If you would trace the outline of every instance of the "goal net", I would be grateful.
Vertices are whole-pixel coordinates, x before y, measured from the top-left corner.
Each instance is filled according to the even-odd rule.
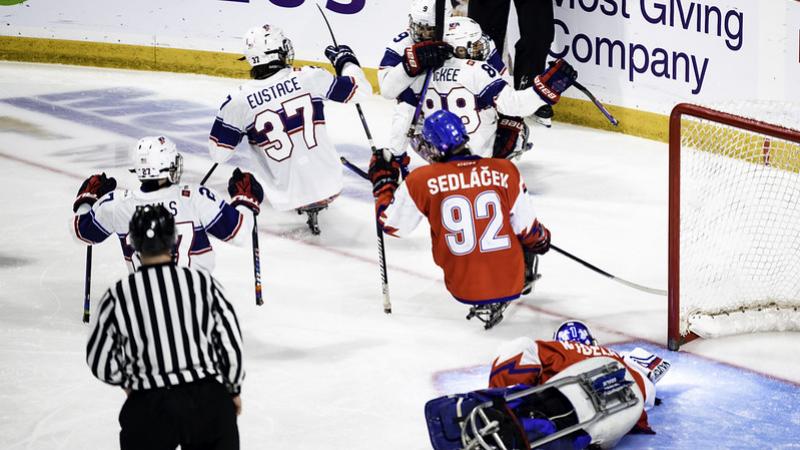
[[[733,113],[687,104],[676,105],[670,119],[669,281],[669,348],[676,349],[683,343],[697,337],[707,338],[733,334],[766,331],[800,330],[800,130],[800,109],[797,105],[768,103],[746,103],[716,107]]]

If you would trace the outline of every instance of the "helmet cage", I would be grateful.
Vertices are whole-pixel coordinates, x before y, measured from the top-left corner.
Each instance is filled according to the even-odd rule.
[[[489,55],[490,47],[489,37],[484,34],[476,41],[468,41],[465,46],[456,46],[453,50],[455,57],[462,59],[470,59],[479,61],[483,61],[487,59]]]
[[[413,17],[409,14],[409,31],[414,42],[420,42],[434,40],[436,35],[436,26],[414,21]]]

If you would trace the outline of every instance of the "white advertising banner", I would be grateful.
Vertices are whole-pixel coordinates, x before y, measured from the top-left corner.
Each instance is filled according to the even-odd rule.
[[[580,81],[606,102],[668,115],[675,103],[682,101],[709,104],[751,99],[800,101],[800,91],[789,76],[798,72],[797,47],[800,2],[789,0],[756,1],[750,0],[554,0],[556,38],[551,48],[551,56],[564,58],[577,67]],[[513,45],[519,35],[512,25],[508,44]]]
[[[29,0],[24,3],[12,6],[0,7],[3,17],[0,35],[34,37],[145,45],[237,53],[241,51],[241,37],[247,28],[268,23],[281,27],[293,42],[298,60],[326,61],[322,50],[331,43],[331,37],[317,8],[318,3],[329,18],[338,42],[350,45],[361,59],[364,66],[377,67],[386,44],[406,27],[410,0],[143,0],[134,1],[121,0]]]

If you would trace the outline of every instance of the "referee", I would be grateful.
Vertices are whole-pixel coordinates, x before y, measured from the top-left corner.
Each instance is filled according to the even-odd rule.
[[[87,363],[95,376],[106,383],[122,387],[128,395],[119,416],[121,450],[142,450],[175,449],[179,444],[183,450],[213,449],[218,450],[239,449],[239,439],[236,417],[241,411],[240,389],[243,378],[241,334],[233,307],[226,299],[219,284],[208,273],[175,266],[171,252],[176,240],[174,218],[161,204],[138,207],[130,222],[129,237],[143,264],[138,271],[119,281],[105,293],[98,307],[99,313],[87,345]]]
[[[515,44],[514,61],[514,89],[524,89],[532,85],[535,76],[544,72],[546,68],[545,62],[555,34],[553,0],[513,0],[517,12],[520,35],[520,40]],[[491,37],[495,44],[498,52],[502,58],[506,37],[511,0],[468,0],[468,15],[480,25],[483,31]],[[548,126],[553,115],[552,107],[544,104],[535,114],[543,124]]]

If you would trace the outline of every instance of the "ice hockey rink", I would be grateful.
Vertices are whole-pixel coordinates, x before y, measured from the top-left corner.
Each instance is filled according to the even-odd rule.
[[[254,305],[251,250],[214,242],[217,258],[216,277],[223,283],[239,314],[244,337],[246,370],[240,431],[244,449],[430,449],[423,411],[425,401],[441,395],[485,387],[493,351],[501,342],[523,335],[548,339],[561,321],[574,317],[588,322],[600,342],[619,350],[643,345],[672,362],[672,368],[657,387],[664,403],[649,413],[656,436],[626,436],[619,448],[800,448],[800,334],[783,332],[690,342],[678,354],[666,351],[666,298],[635,291],[602,277],[551,251],[542,258],[536,291],[510,307],[502,324],[486,332],[478,322],[464,320],[468,308],[451,299],[431,258],[427,225],[423,224],[409,240],[386,239],[393,315],[382,312],[370,184],[347,172],[343,195],[320,216],[322,235],[312,237],[301,216],[264,209],[259,220],[265,303]],[[218,104],[241,80],[202,76],[2,62],[0,74],[0,320],[0,449],[110,449],[118,447],[118,415],[125,393],[93,379],[83,359],[88,327],[81,322],[85,248],[70,238],[71,203],[83,178],[101,170],[115,176],[122,187],[135,187],[138,181],[128,171],[128,151],[137,138],[157,133],[172,137],[187,158],[183,181],[198,183],[211,164],[206,156],[206,139]],[[552,231],[553,243],[620,277],[666,290],[667,260],[667,146],[663,143],[558,123],[550,129],[533,129],[534,150],[524,155],[518,165],[537,204],[539,217]],[[353,106],[327,105],[328,131],[341,154],[365,168],[370,151]],[[127,273],[118,243],[111,240],[95,248],[91,298],[96,301],[108,285]],[[362,104],[378,144],[386,140],[391,104],[376,97]],[[208,184],[223,194],[232,167],[220,167]],[[241,149],[235,163],[247,167],[247,149]]]

